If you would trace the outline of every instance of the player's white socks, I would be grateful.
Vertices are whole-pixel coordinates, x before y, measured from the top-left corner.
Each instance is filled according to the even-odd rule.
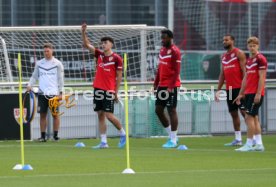
[[[170,138],[172,142],[176,144],[177,142],[177,131],[171,131],[170,134]]]
[[[101,138],[101,142],[106,143],[107,143],[107,135],[105,134],[101,134],[100,137]]]
[[[165,128],[165,129],[169,136],[170,136],[171,130],[171,126],[169,124],[169,126]]]
[[[253,144],[253,139],[249,138],[247,138],[247,140],[246,144],[250,146],[254,145]]]
[[[119,131],[119,135],[121,136],[125,136],[126,134],[124,129],[122,127]]]
[[[256,140],[256,135],[253,135],[253,140],[257,141]]]
[[[256,144],[258,144],[262,145],[263,144],[262,139],[262,138],[261,134],[256,134],[258,135],[255,135]]]
[[[239,141],[242,141],[241,131],[235,131],[235,139]]]

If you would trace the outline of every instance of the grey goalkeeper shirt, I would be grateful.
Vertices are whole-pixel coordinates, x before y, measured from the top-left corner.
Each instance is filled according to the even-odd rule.
[[[39,83],[39,93],[46,95],[58,95],[62,92],[64,84],[64,69],[62,64],[59,60],[54,57],[53,56],[51,60],[47,60],[44,58],[37,62],[33,73],[28,84],[29,86],[33,86],[36,82],[38,79]]]

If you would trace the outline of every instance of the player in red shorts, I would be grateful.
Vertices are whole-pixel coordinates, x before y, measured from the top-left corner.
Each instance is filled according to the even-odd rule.
[[[177,146],[177,138],[178,118],[176,109],[177,105],[177,99],[178,89],[181,85],[180,78],[180,70],[181,56],[180,51],[177,46],[172,43],[173,35],[172,31],[168,30],[162,30],[161,32],[162,44],[163,46],[160,51],[159,56],[159,62],[158,69],[154,83],[154,89],[157,89],[156,100],[156,113],[163,126],[169,134],[169,138],[167,142],[162,146],[165,148],[173,148]],[[167,118],[163,112],[166,106],[169,114],[170,122]]]
[[[126,137],[125,132],[120,122],[113,113],[114,109],[114,101],[118,103],[118,91],[122,77],[122,58],[111,50],[114,44],[114,40],[110,37],[105,37],[101,38],[101,47],[103,48],[103,52],[91,45],[87,37],[86,32],[87,25],[83,23],[82,28],[82,33],[83,45],[92,52],[97,60],[97,66],[95,78],[93,83],[94,91],[94,100],[93,98],[94,110],[97,112],[99,121],[99,129],[100,133],[101,141],[99,145],[92,147],[96,149],[104,148],[108,148],[106,130],[107,129],[105,121],[106,117],[118,130],[120,135],[120,141],[118,147],[122,148],[126,142]]]
[[[238,96],[245,71],[246,57],[243,51],[239,49],[234,46],[234,42],[235,38],[232,35],[228,34],[223,37],[223,45],[227,52],[222,55],[221,62],[222,65],[220,74],[219,79],[216,96],[216,101],[219,101],[219,94],[225,81],[226,84],[227,102],[229,112],[232,118],[235,135],[235,139],[230,143],[225,144],[225,146],[242,146],[242,137],[240,127],[240,119],[238,109],[244,117],[245,114],[243,104],[238,105],[232,101]]]
[[[246,114],[245,119],[247,126],[247,141],[245,145],[235,151],[247,152],[248,151],[264,151],[264,148],[261,135],[261,126],[259,121],[258,112],[259,108],[263,102],[263,98],[265,94],[265,85],[267,65],[267,61],[265,57],[259,52],[259,39],[256,37],[250,37],[247,41],[247,47],[250,52],[250,56],[247,60],[246,67],[246,73],[243,79],[242,86],[239,95],[235,100],[236,103],[239,104],[241,99],[245,96],[245,104]],[[255,134],[256,144],[257,145],[253,146],[253,136]]]

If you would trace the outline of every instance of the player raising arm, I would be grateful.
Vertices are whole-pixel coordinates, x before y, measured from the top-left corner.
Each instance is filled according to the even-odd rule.
[[[99,123],[99,129],[100,133],[101,141],[99,145],[92,147],[96,149],[104,148],[108,148],[106,131],[107,127],[105,121],[106,118],[116,127],[119,132],[120,136],[120,141],[118,147],[123,148],[126,142],[126,137],[125,132],[120,122],[113,113],[114,109],[114,101],[117,102],[118,100],[118,92],[122,78],[122,58],[111,50],[114,44],[114,40],[110,37],[105,37],[101,38],[101,43],[102,51],[94,47],[89,41],[86,33],[87,25],[83,23],[81,33],[82,31],[83,46],[91,51],[97,59],[96,73],[95,78],[93,84],[94,90],[93,101],[94,107],[94,111],[97,112]]]
[[[241,89],[238,97],[233,101],[240,105],[241,98],[245,97],[245,104],[246,114],[245,119],[247,126],[247,139],[246,144],[242,147],[235,150],[245,152],[250,151],[264,151],[264,147],[262,141],[261,132],[261,128],[258,115],[258,111],[263,101],[263,98],[265,94],[265,81],[266,77],[267,61],[265,57],[259,52],[259,39],[256,37],[250,37],[247,41],[247,47],[250,52],[250,56],[247,60],[246,67],[246,74],[243,80]],[[256,144],[257,145],[253,146],[253,136],[255,134]]]

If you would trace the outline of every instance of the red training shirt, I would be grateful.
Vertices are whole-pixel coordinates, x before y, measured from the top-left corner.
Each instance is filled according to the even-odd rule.
[[[246,71],[247,75],[246,80],[245,94],[256,94],[257,92],[259,80],[259,70],[266,70],[267,68],[267,60],[262,54],[258,53],[255,57],[247,59],[246,67]],[[265,92],[265,84],[261,91],[261,95],[264,96]]]
[[[235,48],[229,52],[223,54],[222,57],[222,63],[223,69],[226,85],[226,90],[238,88],[242,88],[241,87],[243,76],[242,70],[240,66],[240,62],[238,58],[238,52],[241,50],[237,48]]]
[[[169,48],[163,47],[160,49],[159,57],[159,61],[158,68],[156,76],[154,83],[155,87],[159,86],[160,87],[167,87],[171,89],[175,87],[180,87],[181,83],[180,78],[180,70],[181,56],[180,51],[177,46],[176,47],[173,43]]]
[[[113,52],[110,56],[105,56],[103,52],[98,49],[96,49],[95,52],[95,57],[97,58],[97,62],[96,73],[93,85],[94,89],[95,88],[101,89],[107,91],[115,92],[116,86],[116,71],[118,70],[122,70],[122,58],[117,54]]]

